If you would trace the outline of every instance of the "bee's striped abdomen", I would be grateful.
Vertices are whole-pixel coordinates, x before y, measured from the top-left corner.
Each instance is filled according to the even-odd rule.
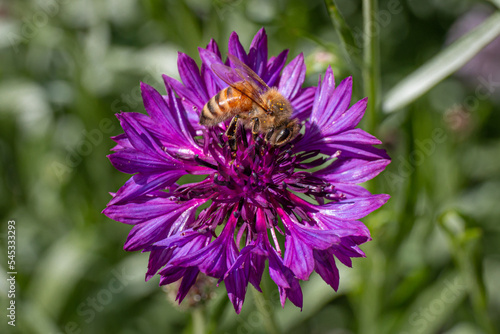
[[[203,108],[200,119],[200,124],[203,125],[213,126],[231,117],[244,111],[249,111],[252,107],[252,100],[245,95],[230,86],[220,91],[207,102]]]
[[[222,111],[215,100],[216,96],[218,102],[220,98],[220,92],[219,92],[206,103],[202,110],[202,112],[200,118],[200,124],[203,125],[213,125],[217,124],[222,115]]]

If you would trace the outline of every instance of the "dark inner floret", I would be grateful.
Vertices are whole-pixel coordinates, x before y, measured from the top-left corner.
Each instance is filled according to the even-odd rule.
[[[327,159],[320,155],[319,150],[308,152],[294,153],[293,148],[294,141],[282,146],[273,146],[265,142],[261,136],[253,137],[250,131],[240,128],[240,139],[237,143],[237,151],[232,150],[222,128],[215,127],[205,129],[202,140],[212,143],[205,146],[207,155],[213,159],[209,162],[195,155],[194,161],[200,166],[208,167],[213,170],[202,182],[181,185],[173,191],[171,199],[180,202],[199,198],[210,199],[211,204],[200,213],[191,227],[195,229],[210,226],[213,231],[219,225],[227,221],[228,214],[232,214],[239,219],[238,227],[253,226],[257,209],[265,209],[275,222],[273,227],[277,227],[278,215],[274,206],[278,205],[304,223],[312,220],[303,209],[291,201],[290,194],[305,198],[309,203],[322,204],[343,199],[345,195],[338,193],[333,185],[312,175],[308,170],[324,165]],[[295,140],[300,140],[300,136]]]

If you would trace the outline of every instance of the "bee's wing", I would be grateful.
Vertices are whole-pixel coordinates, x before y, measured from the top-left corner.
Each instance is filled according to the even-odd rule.
[[[244,78],[246,80],[251,81],[257,85],[261,91],[265,91],[269,89],[268,85],[248,66],[240,60],[234,55],[228,54],[228,58],[234,66],[239,76]]]
[[[262,98],[262,93],[269,89],[266,83],[251,69],[234,56],[228,55],[229,59],[237,67],[233,68],[219,63],[212,65],[212,70],[216,75],[230,86],[250,98],[267,112],[267,107],[265,102]]]

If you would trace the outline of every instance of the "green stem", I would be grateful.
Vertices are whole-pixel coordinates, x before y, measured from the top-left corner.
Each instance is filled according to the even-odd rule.
[[[485,333],[495,334],[495,329],[493,323],[488,315],[488,303],[486,290],[482,275],[482,263],[478,259],[480,256],[480,247],[482,236],[482,231],[478,228],[467,228],[467,223],[464,217],[453,211],[449,211],[440,218],[440,223],[447,235],[452,249],[452,253],[466,283],[476,321],[483,329]],[[456,225],[458,221],[464,230],[455,230],[450,226]]]
[[[379,52],[379,41],[380,27],[375,20],[375,15],[378,9],[377,0],[363,0],[364,41],[363,68],[364,91],[366,96],[368,96],[368,101],[367,110],[365,115],[366,129],[369,133],[374,133],[376,128],[377,120],[377,111],[379,107],[380,99],[379,100],[380,75]]]
[[[334,0],[325,0],[325,4],[327,8],[330,18],[341,43],[343,50],[346,55],[346,60],[349,62],[354,61],[357,66],[361,66],[360,53],[360,49],[356,42],[351,30],[345,21],[338,8]]]
[[[264,320],[264,324],[267,334],[279,334],[281,333],[277,326],[276,321],[274,315],[273,308],[271,303],[265,294],[265,289],[261,289],[264,291],[262,293],[258,292],[255,288],[251,287],[256,305],[259,312],[262,316]]]
[[[372,243],[369,250],[370,257],[363,261],[363,271],[364,277],[362,286],[363,286],[358,307],[359,325],[359,333],[368,334],[374,334],[380,331],[378,324],[380,316],[380,309],[383,286],[385,279],[386,263],[385,258],[379,247],[376,243]]]
[[[217,303],[210,317],[209,318],[209,322],[207,326],[207,333],[211,334],[212,333],[217,333],[217,326],[219,325],[220,321],[221,318],[229,302],[229,299],[225,294]]]
[[[201,307],[195,307],[192,311],[193,332],[193,334],[205,334],[205,322],[204,309]]]
[[[374,135],[377,123],[377,112],[379,105],[380,72],[379,55],[379,39],[380,27],[374,19],[378,9],[377,0],[362,0],[363,10],[364,39],[363,56],[363,74],[364,94],[368,97],[367,108],[365,115],[365,130]],[[360,332],[370,334],[377,332],[376,322],[379,315],[378,305],[380,305],[380,279],[371,277],[365,286],[367,287],[362,297],[363,300],[360,313]],[[378,265],[374,265],[377,258],[374,251],[371,266],[369,269],[372,274],[381,273]],[[374,186],[370,183],[366,185],[369,190]]]

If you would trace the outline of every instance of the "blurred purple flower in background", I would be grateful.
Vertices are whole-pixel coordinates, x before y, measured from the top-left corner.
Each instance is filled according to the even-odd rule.
[[[384,150],[372,146],[382,142],[356,127],[364,114],[367,98],[350,106],[353,79],[347,78],[336,87],[331,67],[315,87],[302,88],[306,70],[302,53],[285,66],[288,50],[268,59],[267,37],[263,28],[255,36],[247,54],[234,33],[230,35],[228,51],[250,67],[271,87],[275,87],[293,104],[294,116],[302,123],[302,131],[294,140],[282,146],[271,146],[260,137],[254,140],[250,132],[241,129],[236,152],[232,152],[224,134],[228,121],[212,128],[206,128],[198,124],[200,112],[207,101],[227,85],[212,72],[212,65],[223,62],[216,42],[211,41],[205,50],[200,48],[201,68],[187,55],[179,53],[178,65],[181,82],[164,75],[167,94],[163,96],[147,84],[141,84],[143,101],[148,115],[130,112],[117,114],[125,133],[113,138],[117,143],[108,159],[121,172],[135,174],[117,191],[103,212],[110,218],[133,226],[124,247],[128,251],[144,250],[150,252],[147,279],[160,274],[160,286],[182,279],[177,297],[181,303],[200,272],[224,282],[235,311],[240,313],[249,282],[258,290],[267,259],[270,277],[278,286],[283,306],[287,298],[298,307],[302,307],[302,294],[299,280],[307,280],[314,270],[334,289],[338,289],[339,277],[335,259],[350,267],[352,257],[364,256],[358,245],[370,240],[369,230],[358,220],[381,206],[389,199],[388,195],[373,195],[358,184],[371,179],[381,172],[390,161]],[[176,183],[183,175],[204,175],[203,181],[180,185]]]

